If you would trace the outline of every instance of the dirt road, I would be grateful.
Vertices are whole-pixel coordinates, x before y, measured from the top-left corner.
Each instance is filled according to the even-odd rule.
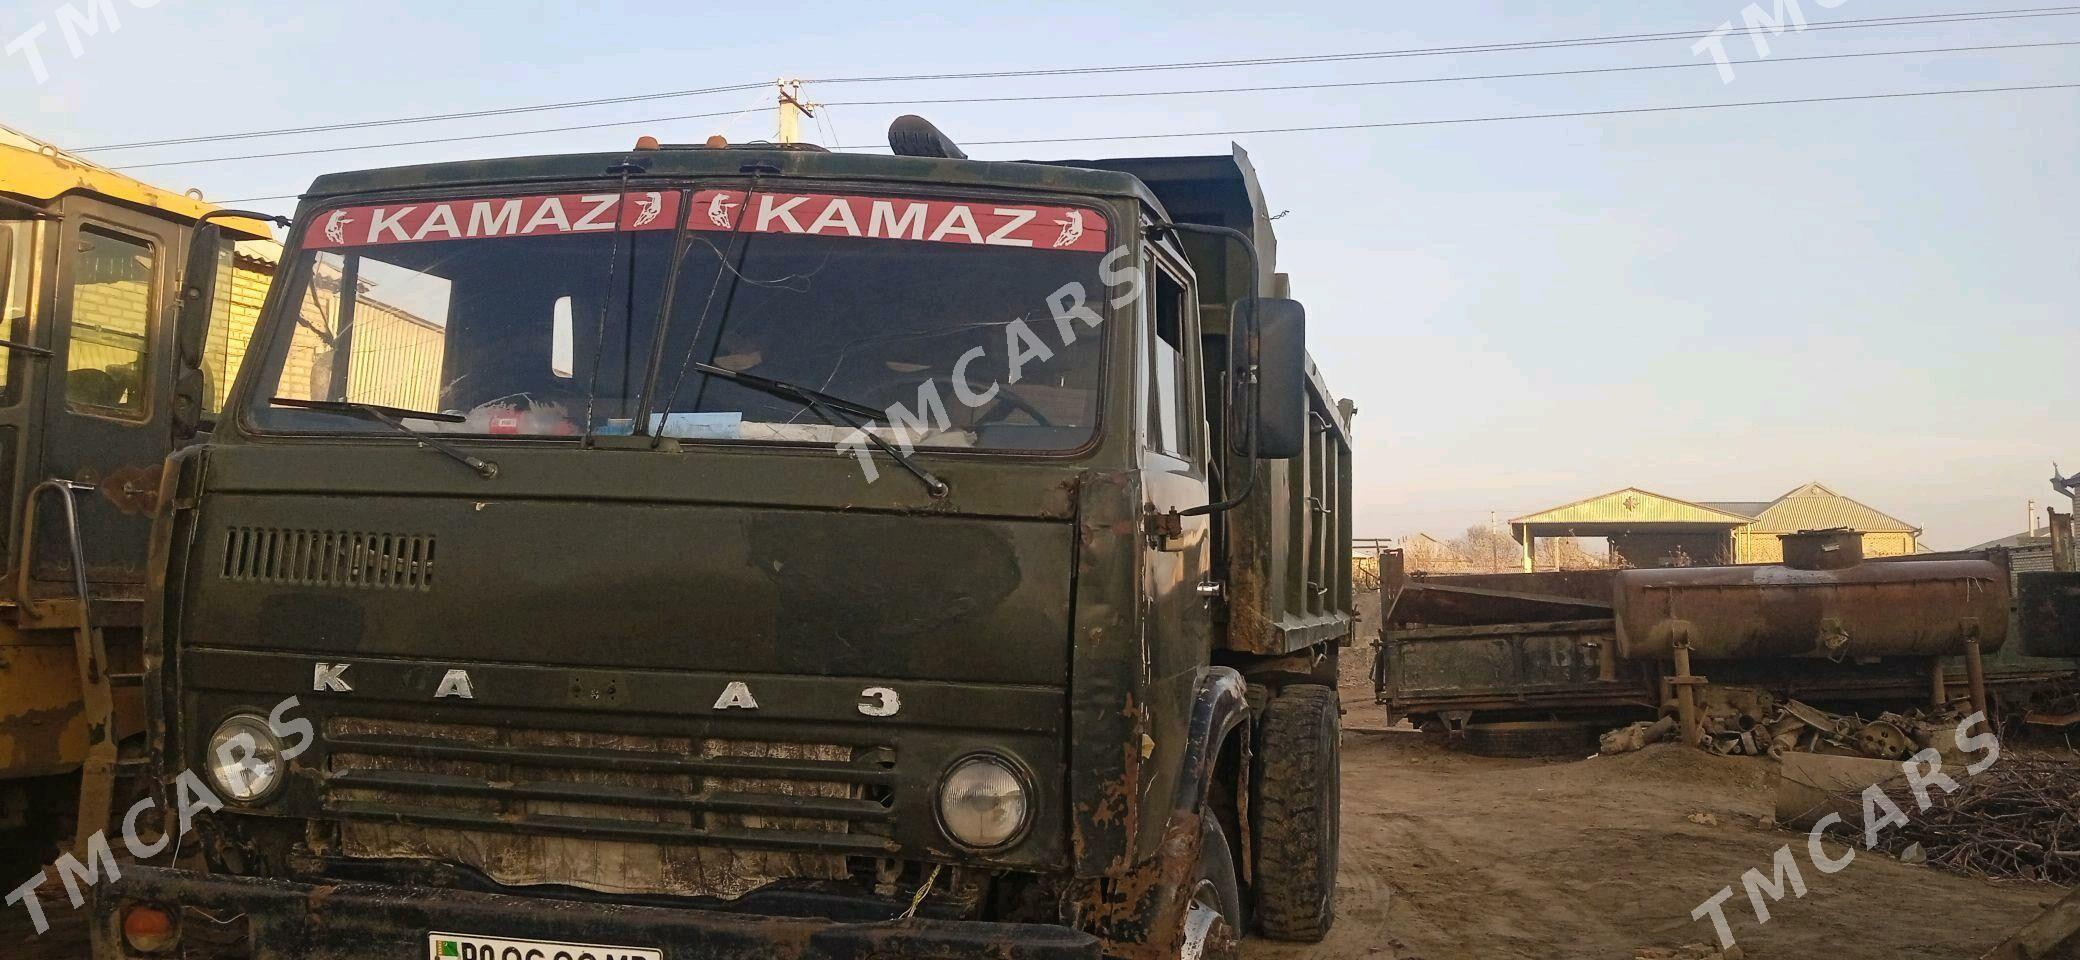
[[[1483,960],[1581,958],[1628,960],[1643,947],[1672,947],[1715,940],[1709,921],[1692,921],[1689,912],[1724,886],[1734,887],[1725,910],[1746,957],[1845,960],[1959,959],[1977,957],[2063,893],[2049,886],[1984,883],[1865,853],[1836,875],[1822,875],[1804,859],[1804,835],[1768,827],[1773,771],[1767,759],[1713,757],[1667,745],[1632,755],[1560,762],[1477,758],[1429,746],[1414,732],[1388,732],[1368,690],[1346,664],[1343,828],[1338,922],[1326,944],[1304,947],[1250,944],[1248,960]],[[1775,850],[1790,842],[1809,884],[1806,897],[1770,905],[1771,921],[1757,925],[1740,884],[1744,870],[1768,870]]]

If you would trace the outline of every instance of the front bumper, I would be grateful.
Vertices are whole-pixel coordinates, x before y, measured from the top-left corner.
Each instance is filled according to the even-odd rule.
[[[316,885],[275,880],[221,877],[164,868],[126,865],[120,879],[97,886],[92,917],[92,960],[143,960],[123,947],[120,930],[122,907],[139,901],[184,908],[184,923],[197,922],[197,910],[221,921],[243,915],[251,930],[251,960],[424,960],[429,932],[437,930],[494,937],[657,948],[669,960],[729,960],[733,958],[994,958],[998,960],[1097,960],[1099,941],[1086,934],[1059,926],[915,919],[866,924],[742,915],[695,909],[624,905],[362,883]]]

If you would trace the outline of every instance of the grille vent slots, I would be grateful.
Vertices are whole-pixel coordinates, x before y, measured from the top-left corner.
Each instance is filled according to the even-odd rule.
[[[433,582],[435,543],[434,536],[249,527],[233,527],[228,530],[222,572],[225,579],[251,582],[388,589],[428,590]]]

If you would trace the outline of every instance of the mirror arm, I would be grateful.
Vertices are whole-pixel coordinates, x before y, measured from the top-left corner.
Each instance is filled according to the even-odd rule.
[[[261,213],[253,211],[224,208],[208,211],[196,220],[197,226],[212,219],[225,218],[235,218],[266,222],[285,229],[291,228],[293,222],[290,218],[279,215]]]
[[[49,358],[54,356],[54,352],[48,349],[10,340],[0,339],[0,349],[22,352],[38,358]]]
[[[1229,492],[1227,472],[1220,473],[1224,499],[1174,512],[1179,517],[1209,515],[1228,511],[1246,502],[1253,490],[1257,455],[1256,409],[1260,398],[1257,386],[1261,269],[1258,253],[1252,237],[1239,230],[1224,226],[1159,221],[1147,229],[1152,238],[1167,232],[1194,233],[1219,237],[1237,243],[1245,253],[1249,267],[1248,286],[1249,328],[1246,333],[1237,329],[1239,317],[1231,317],[1226,346],[1229,383],[1224,395],[1224,435],[1232,430],[1236,422],[1236,390],[1242,388],[1249,410],[1243,421],[1246,451],[1242,461],[1243,479],[1239,489]],[[1247,352],[1247,366],[1237,371],[1237,338],[1242,340]],[[1217,450],[1222,460],[1227,453],[1225,435]]]

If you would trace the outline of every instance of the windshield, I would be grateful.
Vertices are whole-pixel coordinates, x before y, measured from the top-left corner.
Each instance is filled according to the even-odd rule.
[[[252,405],[253,422],[264,431],[380,433],[366,417],[273,403],[273,398],[367,404],[452,416],[442,420],[405,418],[415,430],[496,438],[654,433],[690,439],[839,443],[854,432],[794,398],[746,385],[736,374],[796,384],[882,412],[898,404],[901,440],[922,447],[1068,451],[1089,442],[1096,422],[1101,338],[1079,324],[1065,343],[1048,300],[1067,283],[1098,291],[1106,220],[1095,210],[982,201],[718,190],[514,197],[340,208],[313,216],[284,306],[294,331],[276,339]],[[670,288],[672,307],[661,352],[655,324]],[[655,376],[651,402],[641,410],[645,382]]]

